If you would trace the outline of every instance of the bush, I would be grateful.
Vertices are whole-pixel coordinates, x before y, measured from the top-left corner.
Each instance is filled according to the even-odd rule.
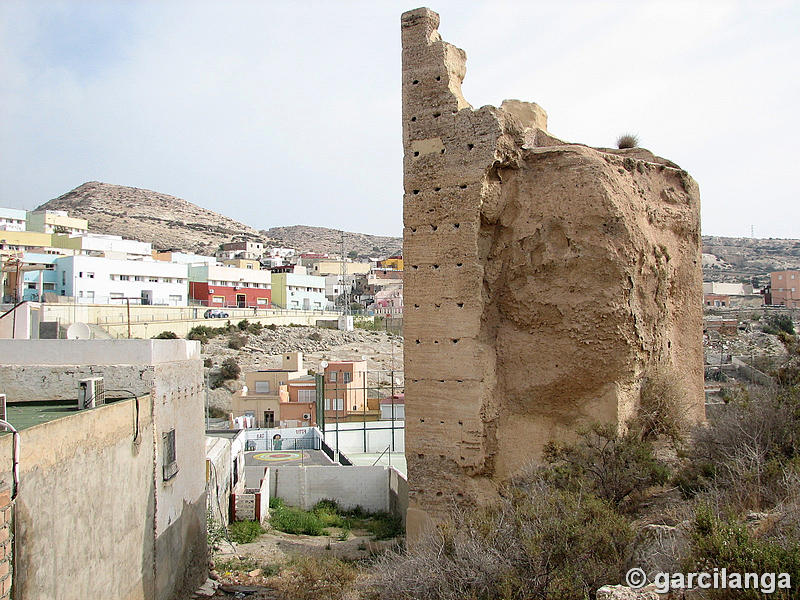
[[[633,134],[624,134],[619,136],[617,140],[617,147],[620,149],[627,149],[634,148],[639,146],[639,140],[637,135]]]
[[[273,528],[286,533],[318,536],[326,533],[322,522],[318,516],[312,512],[308,512],[298,508],[283,506],[272,508],[271,502],[271,515],[269,520],[270,524]]]
[[[277,590],[282,598],[291,598],[295,600],[340,600],[345,597],[346,590],[354,583],[358,575],[357,569],[350,564],[329,555],[321,556],[303,556],[295,559],[282,569],[280,575],[271,579],[269,583],[271,588]]]
[[[627,545],[634,539],[630,524],[606,502],[590,494],[576,494],[564,491],[538,480],[526,486],[508,489],[506,496],[494,505],[456,514],[441,524],[429,535],[420,539],[405,555],[398,551],[390,551],[378,560],[374,569],[375,574],[366,584],[370,593],[380,600],[398,600],[406,598],[425,600],[441,600],[522,598],[567,599],[589,598],[600,585],[619,582]]]
[[[743,573],[788,573],[793,582],[800,581],[800,548],[795,542],[785,546],[771,540],[758,538],[741,523],[732,518],[722,519],[710,506],[702,505],[698,508],[692,527],[691,538],[691,547],[686,566],[686,571],[705,571],[710,572],[715,568],[725,567],[729,572]],[[756,590],[730,589],[713,591],[709,596],[713,598],[750,598],[754,599],[765,597]],[[791,590],[777,589],[771,598],[787,599],[793,597]]]
[[[654,457],[651,444],[639,438],[638,432],[629,432],[623,435],[619,434],[614,426],[594,424],[575,444],[549,442],[544,449],[544,458],[551,468],[542,474],[561,489],[576,491],[587,490],[601,498],[617,505],[631,498],[635,492],[668,481],[669,471]]]
[[[638,431],[643,439],[652,439],[662,435],[669,437],[676,442],[683,439],[688,427],[687,414],[688,405],[685,392],[675,377],[660,369],[655,369],[642,378],[638,414],[630,425],[632,429]]]
[[[178,339],[178,335],[171,331],[162,331],[162,332],[152,338],[153,339]]]
[[[787,495],[786,476],[800,471],[800,398],[790,390],[755,388],[734,398],[711,419],[709,427],[699,429],[688,453],[689,463],[680,475],[678,482],[683,492],[690,496],[703,490],[717,496],[718,502],[736,511],[762,510],[783,500]]]
[[[247,343],[247,337],[242,335],[236,335],[231,338],[228,343],[228,347],[235,350],[238,350],[244,347]]]
[[[246,331],[249,329],[250,325],[249,321],[246,319],[242,319],[237,325],[238,329],[241,331]]]
[[[258,522],[254,521],[237,521],[231,523],[229,527],[229,536],[232,541],[241,544],[249,543],[255,540],[264,530]]]
[[[271,331],[276,331],[277,329],[277,325],[275,325],[274,323],[267,326],[265,328]]]
[[[206,357],[204,360],[204,367],[209,368],[213,367],[213,361],[210,357]]]
[[[795,331],[793,322],[790,316],[782,314],[778,314],[776,315],[769,315],[762,326],[762,331],[769,334],[778,335],[782,332],[791,335],[795,335]]]
[[[220,376],[225,380],[230,380],[237,379],[241,373],[241,369],[235,359],[230,357],[223,362],[220,368]]]

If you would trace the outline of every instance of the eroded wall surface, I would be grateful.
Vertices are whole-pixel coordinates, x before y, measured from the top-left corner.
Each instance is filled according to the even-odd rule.
[[[438,14],[423,7],[402,16],[403,78],[404,199],[406,438],[410,494],[408,524],[410,534],[430,517],[438,518],[454,504],[479,502],[495,496],[497,485],[538,459],[547,440],[573,436],[579,427],[597,420],[622,426],[636,411],[642,375],[656,369],[673,374],[683,386],[686,413],[696,420],[704,418],[699,199],[698,186],[684,170],[644,149],[597,149],[556,139],[547,132],[547,115],[539,105],[514,100],[473,110],[461,93],[466,53],[440,39]]]

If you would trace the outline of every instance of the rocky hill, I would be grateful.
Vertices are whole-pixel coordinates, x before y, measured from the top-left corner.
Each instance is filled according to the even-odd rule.
[[[261,232],[264,236],[272,240],[279,241],[281,245],[294,248],[301,252],[322,252],[338,255],[341,251],[342,231],[323,227],[297,226],[275,227]],[[361,257],[385,257],[402,251],[402,237],[379,236],[359,233],[345,232],[345,255],[354,252]]]
[[[800,239],[777,239],[739,238],[711,236],[702,236],[704,281],[733,281],[748,280],[753,277],[763,279],[769,271],[788,269],[800,269]]]
[[[65,210],[72,216],[88,219],[90,232],[116,235],[152,243],[154,249],[176,249],[204,254],[213,253],[221,243],[233,240],[261,240],[264,236],[256,229],[212,211],[200,207],[180,198],[149,190],[97,182],[88,182],[42,205],[36,209]]]

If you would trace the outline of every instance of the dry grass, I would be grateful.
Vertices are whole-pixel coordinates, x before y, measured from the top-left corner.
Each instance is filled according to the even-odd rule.
[[[617,147],[620,149],[625,149],[634,148],[639,146],[639,140],[637,135],[628,133],[620,136],[617,140]]]

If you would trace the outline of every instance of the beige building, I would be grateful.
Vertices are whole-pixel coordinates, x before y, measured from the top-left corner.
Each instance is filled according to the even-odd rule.
[[[260,270],[261,266],[259,261],[254,259],[236,258],[232,258],[228,259],[222,259],[220,262],[227,267],[230,267],[242,269],[247,269]]]
[[[13,527],[3,560],[13,560],[12,586],[14,598],[77,600],[108,598],[131,600],[175,600],[189,596],[207,577],[205,447],[203,415],[204,385],[199,343],[185,340],[0,340],[0,388],[8,397],[7,421],[19,431],[18,485],[13,475],[13,435],[0,435],[0,478],[10,493],[6,497],[0,490],[0,504],[14,494]],[[78,410],[80,380],[102,377],[102,387],[90,384],[85,398],[95,401],[96,407]]]
[[[365,404],[366,398],[366,379],[367,363],[363,360],[355,361],[330,361],[324,371],[324,411],[326,422],[341,421],[347,420],[350,415],[363,415],[367,408]]]
[[[337,275],[342,274],[342,261],[331,259],[309,258],[311,259],[301,259],[302,265],[307,267],[308,274],[316,276]],[[370,272],[371,267],[370,263],[354,262],[344,261],[345,275],[349,275],[366,274]]]
[[[27,230],[52,234],[52,233],[69,234],[80,234],[88,232],[88,221],[85,219],[70,217],[66,211],[62,211],[44,210],[31,212],[27,213]]]
[[[282,354],[282,367],[278,369],[268,369],[245,373],[245,387],[232,396],[232,412],[234,417],[249,415],[254,417],[257,427],[271,428],[279,426],[280,420],[280,407],[281,401],[288,401],[287,382],[307,375],[307,370],[303,368],[303,356],[301,352]]]

